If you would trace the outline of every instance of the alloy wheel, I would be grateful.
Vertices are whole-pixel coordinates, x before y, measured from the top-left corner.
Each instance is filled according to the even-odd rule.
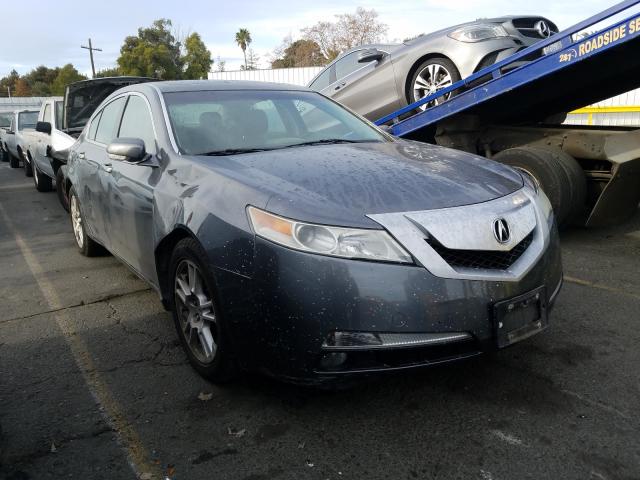
[[[207,288],[200,270],[196,264],[189,260],[182,260],[176,269],[174,285],[175,289],[175,301],[176,311],[187,346],[198,361],[204,364],[210,364],[215,359],[218,348],[218,325],[216,316],[214,311],[212,298]]]
[[[78,201],[76,196],[74,194],[71,198],[70,206],[72,223],[75,238],[78,246],[82,249],[84,245],[84,234],[81,215]]]
[[[448,69],[437,63],[431,63],[424,67],[417,75],[413,87],[413,96],[415,102],[436,92],[452,85],[453,81],[452,76]],[[450,99],[451,93],[447,94],[432,101],[428,102],[420,107],[421,110],[425,110],[426,108],[441,104],[445,100]]]

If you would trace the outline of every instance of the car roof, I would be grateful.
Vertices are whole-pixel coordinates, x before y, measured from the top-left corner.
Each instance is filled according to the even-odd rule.
[[[237,80],[180,80],[178,81],[165,81],[155,82],[148,84],[139,84],[131,87],[146,88],[157,88],[161,93],[194,91],[221,90],[251,90],[296,91],[311,91],[305,87],[281,83]]]

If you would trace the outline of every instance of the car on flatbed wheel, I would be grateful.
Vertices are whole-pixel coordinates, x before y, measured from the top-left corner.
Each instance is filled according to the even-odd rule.
[[[227,382],[240,370],[257,370],[292,382],[319,384],[460,360],[508,346],[545,330],[562,282],[559,240],[550,203],[528,174],[480,157],[449,149],[393,138],[326,97],[304,88],[256,82],[182,81],[134,85],[116,91],[100,105],[71,149],[67,169],[73,233],[80,252],[90,257],[104,247],[155,288],[165,307],[172,312],[176,330],[192,365],[200,374],[216,382]]]

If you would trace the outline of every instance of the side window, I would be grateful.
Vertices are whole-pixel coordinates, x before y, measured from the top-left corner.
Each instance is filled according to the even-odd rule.
[[[51,108],[50,104],[46,104],[45,107],[43,117],[43,121],[51,123],[52,116],[51,115]]]
[[[145,146],[146,153],[155,153],[155,138],[152,120],[148,107],[145,101],[142,97],[135,95],[130,95],[124,112],[118,136],[118,138],[126,137],[143,139]]]
[[[55,116],[56,128],[61,129],[63,125],[63,115],[64,103],[61,101],[56,101],[55,104]]]
[[[311,85],[310,83],[310,88],[315,89],[313,90],[319,91],[325,88],[331,84],[330,77],[330,72],[331,68],[328,68],[322,72],[320,76],[319,75]]]
[[[346,76],[362,67],[365,64],[358,63],[358,57],[361,51],[357,51],[349,54],[344,57],[336,62],[335,66],[336,70],[336,76],[337,80],[340,80]]]
[[[102,112],[101,110],[94,118],[92,122],[91,123],[88,133],[87,138],[91,140],[95,140],[96,132],[101,118]]]
[[[111,143],[114,138],[116,138],[119,121],[121,117],[122,108],[124,105],[126,97],[121,97],[109,103],[103,110],[95,136],[95,141],[100,143],[107,144]]]

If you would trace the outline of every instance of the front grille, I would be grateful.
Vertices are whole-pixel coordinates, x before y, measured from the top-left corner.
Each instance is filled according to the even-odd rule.
[[[430,238],[425,241],[453,268],[487,269],[494,270],[506,270],[517,261],[532,243],[534,233],[533,231],[528,235],[510,251],[459,250],[454,249],[450,249],[444,246],[434,238]]]
[[[549,21],[541,18],[517,18],[512,20],[513,26],[517,29],[519,33],[526,37],[533,38],[541,39],[546,38],[539,34],[535,27],[536,23],[543,20],[549,25],[552,34],[558,33],[558,29],[556,25]]]

